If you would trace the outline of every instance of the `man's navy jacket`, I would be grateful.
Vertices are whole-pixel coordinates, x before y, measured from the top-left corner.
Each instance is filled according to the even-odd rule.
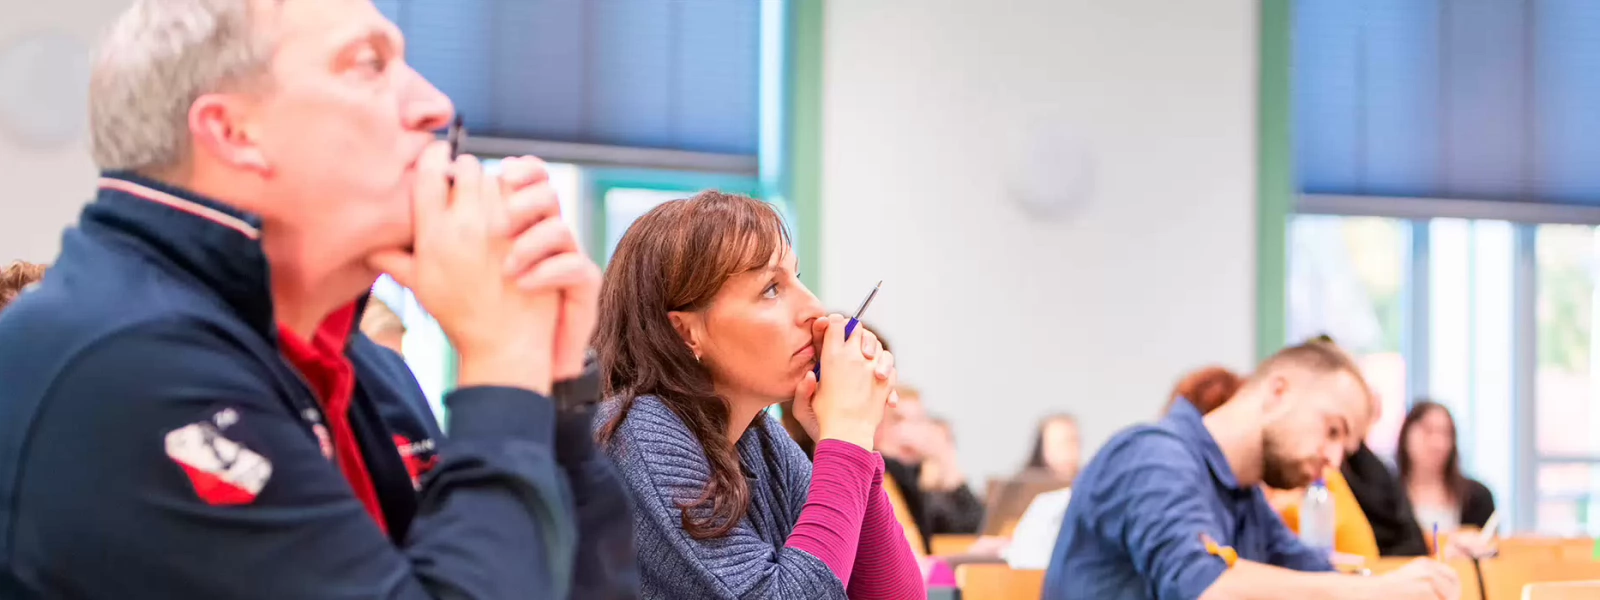
[[[259,239],[259,219],[195,194],[124,173],[102,177],[99,195],[64,237],[62,253],[44,281],[0,314],[0,598],[604,598],[636,595],[637,576],[628,501],[604,456],[593,451],[585,416],[528,390],[485,387],[456,389],[446,400],[451,412],[449,437],[441,433],[414,378],[398,355],[348,331],[344,351],[355,378],[347,420],[377,502],[365,506],[341,468],[328,435],[329,416],[307,379],[285,356],[270,300],[268,264]]]

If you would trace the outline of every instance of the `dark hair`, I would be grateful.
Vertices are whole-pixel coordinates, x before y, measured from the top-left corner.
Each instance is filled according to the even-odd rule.
[[[2,310],[28,287],[42,280],[47,269],[45,265],[30,263],[22,261],[16,261],[0,270],[0,310]]]
[[[601,287],[596,344],[605,396],[622,398],[621,410],[597,432],[596,441],[607,445],[625,419],[637,396],[656,396],[685,423],[704,450],[710,466],[710,479],[698,499],[680,505],[683,529],[696,539],[718,538],[735,528],[747,510],[751,494],[734,444],[727,439],[729,406],[715,391],[711,374],[697,359],[671,323],[668,312],[704,309],[730,277],[767,265],[773,253],[790,248],[790,239],[779,214],[765,202],[708,190],[688,199],[663,203],[635,221],[619,241]],[[697,518],[691,512],[709,507],[709,514]],[[764,412],[752,424],[764,430]]]
[[[1423,399],[1416,402],[1408,412],[1400,429],[1396,458],[1402,487],[1406,486],[1414,472],[1407,444],[1412,431],[1419,422],[1433,411],[1441,412],[1449,420],[1451,429],[1451,449],[1445,463],[1444,482],[1453,502],[1460,502],[1467,494],[1468,483],[1460,468],[1459,451],[1455,421],[1448,408],[1441,404],[1427,399]]]
[[[1047,468],[1044,453],[1044,431],[1050,423],[1060,421],[1070,422],[1077,426],[1077,417],[1067,413],[1055,413],[1040,419],[1036,428],[1035,443],[1026,467],[1033,468]]]
[[[1170,412],[1179,397],[1188,400],[1202,415],[1211,412],[1232,398],[1243,384],[1243,379],[1232,371],[1220,366],[1210,366],[1192,372],[1184,376],[1172,390],[1163,413]]]

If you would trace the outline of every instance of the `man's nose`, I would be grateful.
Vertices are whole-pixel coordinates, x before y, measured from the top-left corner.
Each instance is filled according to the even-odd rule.
[[[405,68],[409,71],[409,80],[402,93],[402,117],[407,128],[420,131],[434,131],[447,127],[455,116],[455,112],[452,100],[407,64]]]

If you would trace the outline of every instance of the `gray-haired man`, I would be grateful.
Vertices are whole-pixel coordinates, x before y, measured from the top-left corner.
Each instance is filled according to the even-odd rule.
[[[633,595],[632,531],[624,494],[588,439],[584,409],[599,393],[583,359],[592,329],[599,275],[557,216],[558,204],[537,159],[510,159],[501,178],[486,176],[470,156],[451,163],[449,148],[431,134],[452,119],[451,103],[404,62],[402,35],[367,0],[137,0],[109,32],[91,82],[91,125],[102,190],[71,231],[48,278],[0,317],[0,598],[389,598],[608,597]],[[433,423],[416,383],[396,356],[355,331],[369,288],[382,271],[412,289],[462,355],[448,438]]]

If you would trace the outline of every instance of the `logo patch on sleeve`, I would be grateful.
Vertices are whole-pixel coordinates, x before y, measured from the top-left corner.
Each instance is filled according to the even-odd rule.
[[[394,435],[393,440],[411,479],[415,489],[420,490],[420,479],[438,463],[438,459],[435,454],[435,444],[433,440],[426,438],[413,442],[401,435]]]
[[[202,500],[214,506],[244,505],[253,502],[270,479],[273,467],[265,457],[224,436],[218,425],[209,420],[190,424],[169,432],[165,437],[165,450],[168,456],[181,467]],[[216,419],[231,424],[238,417],[234,413],[232,419]]]

